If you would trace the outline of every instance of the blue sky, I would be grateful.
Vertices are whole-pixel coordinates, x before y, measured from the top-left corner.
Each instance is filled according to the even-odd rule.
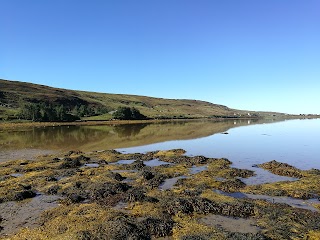
[[[111,93],[123,93],[168,98],[199,99],[240,109],[275,111],[291,113],[320,113],[320,0],[259,0],[141,0],[56,0],[52,1],[36,0],[0,0],[0,78],[41,84],[63,88]]]

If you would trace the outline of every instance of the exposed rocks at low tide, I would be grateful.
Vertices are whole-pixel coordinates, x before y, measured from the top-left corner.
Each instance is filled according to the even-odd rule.
[[[316,169],[305,171],[297,169],[287,164],[273,161],[258,166],[276,174],[298,178],[293,182],[282,182],[248,186],[241,180],[255,175],[251,170],[232,168],[230,160],[222,158],[208,158],[204,156],[186,156],[182,148],[166,151],[156,151],[145,153],[126,154],[113,150],[85,153],[76,150],[57,156],[45,156],[34,161],[18,160],[0,164],[0,208],[6,204],[15,205],[21,213],[27,214],[26,209],[34,199],[42,200],[38,196],[53,200],[31,216],[33,220],[32,228],[22,224],[20,228],[8,230],[10,223],[17,222],[14,218],[10,219],[10,215],[0,216],[0,236],[5,236],[1,233],[2,228],[8,239],[38,239],[49,238],[94,239],[155,239],[163,237],[174,239],[306,239],[319,235],[318,224],[320,220],[320,212],[264,200],[232,197],[232,193],[251,193],[278,196],[290,196],[303,199],[316,198],[320,196],[320,171]],[[255,225],[243,232],[220,223],[236,222],[236,218]],[[169,187],[160,187],[170,179],[176,180]],[[120,163],[123,161],[131,160],[129,164]],[[215,190],[219,190],[230,194],[222,194]],[[314,207],[319,209],[320,204]]]

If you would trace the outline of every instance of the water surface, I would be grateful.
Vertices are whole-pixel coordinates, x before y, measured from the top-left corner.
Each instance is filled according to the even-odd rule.
[[[31,158],[33,154],[49,154],[53,152],[64,152],[77,149],[85,152],[97,150],[116,149],[125,152],[142,152],[180,148],[187,150],[187,155],[204,155],[208,157],[224,157],[229,159],[233,162],[235,167],[251,169],[255,171],[265,172],[264,170],[253,168],[252,165],[261,163],[275,159],[275,160],[288,163],[302,169],[320,168],[320,119],[312,120],[293,120],[278,122],[270,122],[246,120],[236,120],[218,122],[208,121],[195,121],[124,125],[112,126],[82,126],[44,127],[25,130],[0,130],[0,161],[23,158]]]

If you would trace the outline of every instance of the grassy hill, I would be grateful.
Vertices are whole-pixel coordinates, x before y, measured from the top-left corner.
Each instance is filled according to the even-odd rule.
[[[63,105],[71,110],[77,106],[83,105],[92,108],[99,108],[104,109],[106,113],[102,115],[84,117],[83,119],[94,120],[104,120],[112,118],[112,112],[121,106],[135,107],[143,114],[151,118],[200,118],[216,116],[231,117],[235,114],[244,115],[248,113],[239,110],[231,109],[225,106],[203,101],[193,100],[166,99],[142,96],[118,94],[101,93],[71,90],[55,88],[47,86],[23,82],[13,81],[0,79],[0,119],[15,119],[21,105],[27,103],[39,103],[44,102],[56,105]]]

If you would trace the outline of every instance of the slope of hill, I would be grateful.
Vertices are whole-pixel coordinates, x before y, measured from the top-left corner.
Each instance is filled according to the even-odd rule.
[[[44,102],[56,105],[63,105],[71,110],[82,105],[92,108],[102,108],[109,113],[99,116],[91,117],[91,119],[107,119],[111,117],[111,113],[119,107],[124,106],[135,107],[143,114],[151,118],[199,118],[217,116],[231,117],[236,114],[240,115],[243,111],[231,109],[225,106],[197,100],[166,99],[142,96],[118,94],[101,93],[71,90],[55,88],[42,85],[0,79],[0,117],[5,118],[14,118],[22,104],[31,103],[39,103]]]

